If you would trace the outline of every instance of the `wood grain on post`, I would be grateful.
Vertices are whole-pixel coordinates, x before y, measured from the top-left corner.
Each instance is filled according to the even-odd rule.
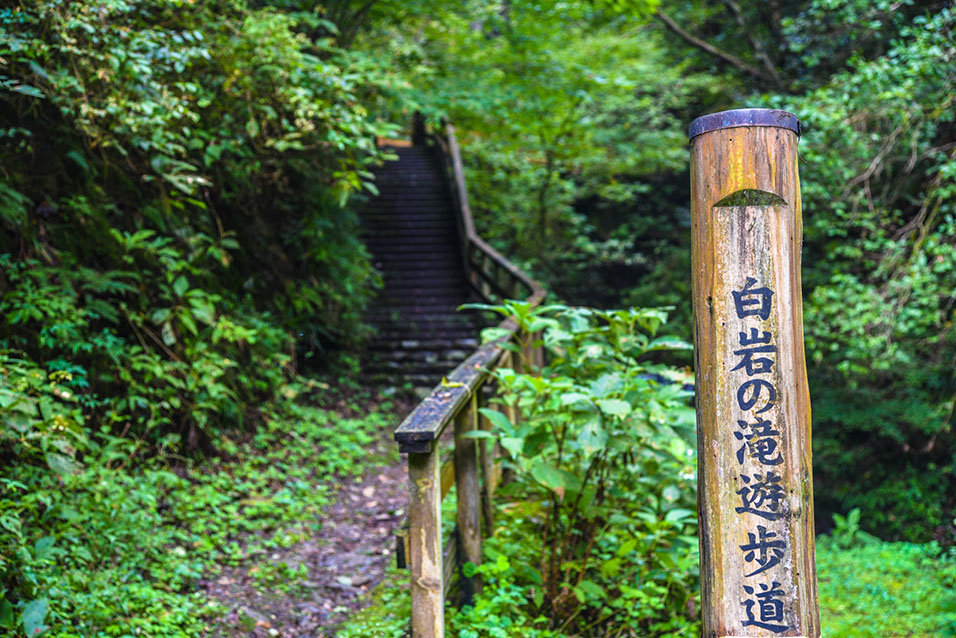
[[[692,219],[701,566],[703,637],[820,636],[816,589],[810,436],[811,424],[803,334],[800,266],[802,226],[797,156],[798,122],[791,113],[766,109],[744,109],[699,117],[691,126]]]
[[[481,469],[481,499],[483,530],[484,536],[491,537],[494,532],[494,515],[493,498],[497,483],[497,476],[496,449],[497,443],[495,439],[480,439],[479,444],[479,465]],[[478,420],[478,427],[485,431],[491,431],[493,426],[489,418],[479,413]],[[489,387],[485,386],[476,394],[479,400],[478,408],[485,407],[485,394],[481,391]]]
[[[409,487],[409,547],[411,575],[412,619],[412,634],[414,638],[443,638],[444,632],[441,537],[441,487],[438,446],[436,442],[429,453],[408,453]]]
[[[520,366],[520,358],[515,351],[510,350],[505,352],[499,365],[500,368],[510,368],[517,373],[521,373]],[[516,404],[502,404],[501,409],[512,424],[517,424],[520,417]]]
[[[476,439],[463,436],[468,432],[475,430],[478,424],[477,393],[470,398],[455,420],[455,465],[457,508],[458,538],[461,551],[460,559],[461,563],[470,562],[476,565],[481,564],[481,534],[480,513],[481,509],[478,469],[478,460]],[[477,581],[471,577],[467,577],[462,573],[460,577],[462,604],[471,604],[476,591]]]

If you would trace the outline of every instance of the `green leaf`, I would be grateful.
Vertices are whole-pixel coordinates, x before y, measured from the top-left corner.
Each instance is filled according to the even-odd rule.
[[[561,405],[566,406],[571,405],[576,403],[585,402],[590,406],[590,399],[589,395],[579,392],[570,392],[561,394]]]
[[[656,339],[649,343],[644,349],[648,351],[671,350],[693,350],[693,345],[675,337],[668,336],[664,336]]]
[[[161,331],[162,340],[164,344],[171,347],[176,344],[176,339],[175,334],[170,323],[168,321],[163,324]]]
[[[502,436],[499,440],[502,447],[510,454],[512,458],[516,458],[520,456],[522,452],[524,444],[524,439],[516,437]]]
[[[39,98],[43,98],[44,94],[39,90],[33,86],[20,84],[22,85],[18,85],[10,87],[11,90],[31,97]]]
[[[603,576],[607,578],[612,578],[619,575],[623,562],[620,558],[615,557],[605,561],[600,566],[600,570]]]
[[[39,558],[42,558],[53,545],[55,542],[55,538],[51,536],[47,536],[40,539],[35,543],[34,550],[35,555]]]
[[[159,325],[167,321],[171,313],[171,309],[167,308],[161,308],[156,310],[151,314],[150,319],[154,324]]]
[[[608,434],[598,421],[592,420],[584,425],[577,437],[577,442],[581,449],[587,457],[591,457],[595,453],[604,449],[608,440]]]
[[[43,623],[49,608],[49,601],[45,598],[40,598],[29,603],[25,606],[22,613],[21,620],[25,634],[28,638],[32,638],[38,635],[48,628]]]
[[[531,475],[534,480],[554,491],[563,491],[567,489],[567,484],[564,474],[557,468],[550,465],[537,458],[531,468]]]
[[[669,522],[676,523],[682,522],[686,519],[696,517],[695,512],[685,509],[678,508],[669,511],[665,516],[665,520]]]
[[[505,433],[514,433],[514,426],[505,414],[497,410],[489,408],[480,408],[479,412],[489,420],[494,428]]]
[[[492,342],[512,334],[510,330],[497,327],[490,327],[482,330],[480,334],[481,336],[481,342],[484,344]]]
[[[84,172],[88,172],[90,168],[84,157],[80,153],[75,150],[71,150],[64,155],[65,158],[69,159],[79,166]]]
[[[680,489],[673,485],[668,485],[663,489],[662,494],[663,498],[669,502],[673,502],[677,501],[680,497],[682,493]]]
[[[185,294],[189,287],[189,283],[186,277],[181,275],[174,281],[172,286],[175,294],[179,297],[181,297]]]
[[[525,329],[528,332],[536,333],[547,328],[558,328],[560,324],[554,319],[538,317],[528,323]]]
[[[621,376],[616,373],[608,373],[603,375],[591,384],[590,388],[593,394],[598,398],[602,398],[615,391],[621,388],[623,382]]]
[[[638,543],[637,539],[631,538],[623,543],[616,551],[616,555],[619,557],[624,557],[636,548]]]
[[[210,325],[215,324],[215,309],[212,303],[205,299],[190,299],[190,303],[195,317],[205,324]]]
[[[646,331],[653,336],[659,328],[667,319],[667,315],[666,311],[659,309],[642,309],[638,315],[637,320],[638,324]]]
[[[14,625],[15,621],[14,613],[14,609],[11,603],[4,598],[0,598],[0,627],[11,629]]]
[[[579,583],[578,587],[590,597],[598,599],[604,598],[606,595],[604,588],[590,580],[583,580]]]
[[[613,416],[623,418],[631,412],[631,406],[628,402],[618,399],[601,399],[596,402],[603,413]]]
[[[559,344],[573,340],[573,335],[567,331],[557,328],[550,328],[545,334],[545,341],[548,345]]]
[[[47,452],[44,456],[48,466],[55,472],[61,476],[65,476],[79,473],[83,467],[71,457],[65,455],[53,452]]]
[[[494,433],[484,430],[472,430],[463,434],[463,438],[476,439],[496,439],[497,437]]]

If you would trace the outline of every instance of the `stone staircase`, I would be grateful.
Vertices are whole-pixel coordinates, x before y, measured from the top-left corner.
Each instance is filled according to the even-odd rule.
[[[466,282],[459,230],[451,193],[437,156],[425,145],[392,149],[400,158],[377,170],[376,181],[380,194],[369,202],[360,215],[365,243],[372,255],[373,264],[383,275],[384,287],[370,309],[369,321],[378,331],[371,344],[366,370],[373,375],[395,383],[410,382],[417,388],[430,388],[462,361],[479,345],[479,330],[484,325],[480,313],[456,310],[461,304],[475,300]]]

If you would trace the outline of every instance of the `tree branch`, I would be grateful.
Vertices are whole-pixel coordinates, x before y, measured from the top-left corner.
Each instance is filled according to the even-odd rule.
[[[750,65],[739,58],[718,48],[703,40],[692,35],[679,26],[675,21],[662,11],[658,10],[656,17],[664,23],[671,31],[695,47],[723,60],[736,68],[769,84],[776,86],[778,82],[772,76],[758,68]]]
[[[723,2],[728,8],[734,16],[741,30],[747,33],[747,36],[753,48],[757,58],[761,61],[768,74],[772,77],[775,83],[781,84],[781,78],[775,66],[768,55],[766,50],[762,43],[754,34],[752,30],[747,28],[747,23],[740,6],[733,0],[723,0]]]
[[[769,14],[769,18],[768,22],[772,33],[780,42],[783,42],[785,38],[782,26],[782,14],[778,0],[771,0],[768,4]]]

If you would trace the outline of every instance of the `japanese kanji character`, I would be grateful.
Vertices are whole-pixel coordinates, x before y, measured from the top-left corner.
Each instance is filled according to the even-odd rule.
[[[761,591],[756,593],[756,600],[746,600],[741,603],[745,608],[747,620],[742,622],[742,626],[754,626],[777,633],[788,630],[790,626],[783,624],[770,624],[784,622],[783,600],[779,600],[785,593],[778,582],[774,581],[770,586],[759,584]],[[754,595],[756,589],[745,585],[744,589],[747,594]],[[755,605],[759,614],[759,621],[755,615],[754,609]]]
[[[760,331],[756,328],[751,328],[749,337],[743,332],[738,333],[738,343],[743,346],[758,344],[767,344],[771,343],[772,334],[767,331]]]
[[[774,540],[778,535],[774,532],[768,532],[765,526],[757,525],[757,534],[748,533],[748,542],[738,547],[746,553],[744,557],[746,562],[755,562],[760,566],[757,570],[745,575],[745,577],[750,577],[763,572],[777,565],[783,557],[786,544],[782,539]]]
[[[778,444],[774,437],[779,436],[780,432],[774,429],[769,420],[760,420],[756,423],[750,424],[738,419],[737,424],[742,429],[750,429],[749,433],[736,431],[733,433],[736,439],[745,443],[737,450],[736,455],[739,463],[743,463],[745,455],[757,460],[761,465],[777,465],[784,461],[777,450]]]
[[[778,511],[780,503],[785,497],[785,492],[780,483],[782,477],[772,471],[767,471],[766,475],[754,474],[753,479],[745,475],[739,475],[744,484],[736,493],[741,496],[742,506],[735,508],[736,513],[751,513],[772,521],[778,520],[785,513]]]
[[[757,282],[755,278],[748,277],[742,291],[731,291],[734,301],[738,318],[744,318],[748,316],[758,316],[764,320],[768,320],[771,309],[771,300],[773,295],[773,291],[766,287],[756,288],[751,287]]]
[[[770,373],[774,364],[774,359],[766,357],[755,357],[754,355],[760,353],[772,353],[777,351],[776,347],[772,345],[760,345],[733,351],[734,355],[742,357],[741,361],[730,371],[735,371],[741,368],[745,368],[747,375],[751,376],[758,374]]]
[[[763,408],[757,411],[758,414],[766,411],[775,405],[777,393],[776,389],[772,383],[762,379],[751,379],[741,384],[737,391],[738,406],[744,411],[749,410],[755,406],[761,394],[761,388],[766,388],[768,393],[767,403]],[[748,390],[750,390],[750,395],[747,399]]]

